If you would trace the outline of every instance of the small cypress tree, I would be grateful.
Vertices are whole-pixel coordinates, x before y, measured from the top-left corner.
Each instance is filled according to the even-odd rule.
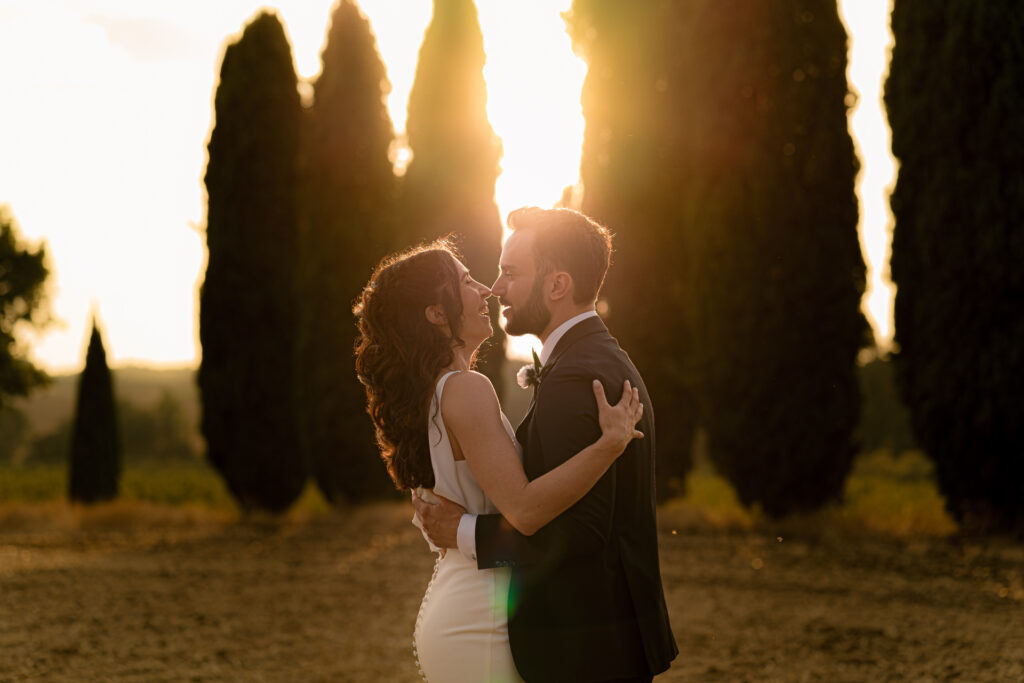
[[[105,348],[94,316],[84,369],[79,380],[69,464],[69,499],[74,502],[93,503],[117,498],[121,467],[121,445],[111,373],[107,365]]]
[[[891,205],[895,216],[891,269],[897,291],[895,306],[896,376],[918,441],[935,463],[938,482],[952,516],[973,530],[1024,530],[1024,311],[1024,123],[1024,31],[1019,2],[948,0],[917,2],[896,0],[891,17],[895,43],[885,96],[892,132],[893,151],[901,166]]]
[[[408,107],[407,136],[413,157],[400,184],[400,222],[404,243],[409,244],[434,239],[453,232],[458,235],[467,267],[478,280],[489,285],[497,276],[503,229],[493,196],[502,152],[500,140],[495,136],[486,115],[486,88],[482,73],[485,57],[476,8],[472,0],[434,0],[434,14],[424,36]],[[479,367],[501,392],[505,337],[498,325],[500,307],[495,299],[490,299],[490,314],[495,333],[479,354]]]
[[[205,179],[208,197],[207,231],[208,263],[200,298],[200,338],[203,353],[198,378],[202,399],[202,430],[207,442],[207,456],[243,509],[285,510],[299,497],[307,477],[295,427],[294,385],[295,339],[298,320],[294,271],[298,258],[298,175],[301,108],[291,50],[279,19],[264,11],[246,26],[240,39],[226,48],[215,98],[215,125],[209,143],[209,159]]]
[[[370,25],[353,0],[341,0],[334,11],[322,56],[322,71],[315,83],[314,102],[307,119],[305,217],[299,270],[301,281],[300,308],[302,315],[298,336],[299,433],[314,476],[325,497],[332,502],[361,500],[395,491],[380,460],[371,420],[365,413],[366,395],[355,374],[352,350],[356,329],[351,307],[374,266],[393,242],[395,180],[388,154],[394,135],[385,100],[389,85]]]

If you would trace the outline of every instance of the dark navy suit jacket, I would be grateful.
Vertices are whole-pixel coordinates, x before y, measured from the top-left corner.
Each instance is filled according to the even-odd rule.
[[[515,434],[523,448],[524,470],[531,480],[554,468],[598,439],[601,433],[591,381],[600,379],[612,404],[619,400],[625,378],[638,388],[645,411],[638,428],[646,434],[643,440],[634,440],[598,483],[576,504],[531,537],[524,536],[501,524],[500,515],[482,515],[476,522],[478,567],[511,566],[512,572],[508,606],[510,643],[517,669],[525,681],[598,681],[652,675],[665,671],[678,651],[670,628],[659,569],[654,488],[655,446],[654,410],[641,376],[600,319],[592,316],[569,329],[555,347],[531,408]]]

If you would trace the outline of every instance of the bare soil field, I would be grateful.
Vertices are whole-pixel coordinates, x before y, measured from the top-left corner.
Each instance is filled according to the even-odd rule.
[[[137,505],[80,511],[55,502],[0,510],[0,681],[417,681],[410,634],[434,562],[417,530],[410,525],[409,504],[378,504],[330,514],[240,520],[229,512]],[[912,540],[796,529],[731,531],[693,528],[669,508],[661,515],[663,577],[680,654],[670,670],[655,681],[1024,681],[1024,546],[1008,542],[929,538]]]

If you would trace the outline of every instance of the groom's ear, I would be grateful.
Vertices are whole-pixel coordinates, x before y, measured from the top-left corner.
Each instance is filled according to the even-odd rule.
[[[573,283],[571,275],[563,271],[558,271],[553,274],[548,290],[549,296],[554,302],[562,299],[572,291]]]
[[[436,304],[428,305],[424,310],[424,313],[427,320],[431,325],[442,326],[447,325],[447,319],[445,314],[440,305]]]

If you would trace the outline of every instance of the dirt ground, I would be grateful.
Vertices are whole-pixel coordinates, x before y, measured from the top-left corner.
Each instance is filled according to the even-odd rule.
[[[65,508],[34,508],[0,516],[0,681],[417,681],[411,646],[414,619],[433,564],[406,505],[383,504],[318,518],[236,521],[226,514],[166,508],[83,513]],[[899,541],[877,537],[840,538],[819,533],[782,537],[763,531],[723,532],[683,530],[668,513],[661,519],[663,577],[680,656],[656,681],[1024,681],[1024,546],[1006,542],[954,540]]]

